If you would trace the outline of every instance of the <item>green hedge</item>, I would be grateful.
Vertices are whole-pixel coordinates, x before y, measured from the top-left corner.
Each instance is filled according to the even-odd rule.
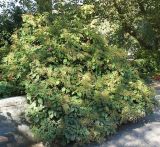
[[[119,125],[128,121],[133,121],[143,116],[152,111],[153,106],[152,91],[139,77],[137,72],[127,63],[126,55],[122,50],[112,46],[108,46],[107,41],[95,30],[81,22],[79,18],[75,18],[71,21],[62,16],[54,17],[54,21],[48,21],[47,15],[39,15],[35,16],[29,15],[24,15],[23,18],[24,22],[23,27],[12,36],[13,40],[13,44],[11,47],[11,51],[8,56],[4,59],[5,65],[4,74],[12,76],[13,81],[17,81],[25,85],[28,101],[30,105],[27,113],[30,119],[31,126],[35,134],[46,142],[60,141],[63,145],[71,142],[86,143],[92,141],[100,141],[106,136],[114,133]]]

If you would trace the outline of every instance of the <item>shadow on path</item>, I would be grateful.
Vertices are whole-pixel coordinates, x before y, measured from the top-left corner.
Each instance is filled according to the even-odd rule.
[[[12,134],[12,136],[14,136],[16,142],[9,147],[28,147],[32,144],[36,142],[36,139],[35,141],[33,135],[31,132],[29,128],[26,120],[24,114],[26,107],[25,97],[11,97],[13,98],[9,98],[1,100],[0,101],[0,136],[4,136],[7,134]],[[1,147],[1,144],[0,146]]]

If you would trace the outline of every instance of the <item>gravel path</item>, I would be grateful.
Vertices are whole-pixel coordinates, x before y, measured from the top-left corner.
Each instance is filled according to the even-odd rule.
[[[29,128],[26,124],[24,117],[24,113],[27,107],[26,97],[20,96],[18,97],[14,97],[3,99],[0,100],[0,136],[2,136],[6,134],[11,134],[14,136],[15,140],[16,141],[14,145],[10,143],[10,147],[29,147],[28,143],[29,144],[30,144],[34,142],[33,140],[33,136]],[[4,145],[0,144],[0,147]]]

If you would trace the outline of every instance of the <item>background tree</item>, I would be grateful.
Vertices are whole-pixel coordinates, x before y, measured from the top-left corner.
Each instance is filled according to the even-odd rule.
[[[110,28],[106,28],[109,26],[103,27],[106,29],[111,29],[110,35],[106,33],[106,37],[108,37],[109,41],[110,44],[119,46],[119,47],[123,48],[133,54],[133,56],[136,62],[134,64],[139,67],[137,69],[147,74],[151,72],[154,72],[159,70],[160,68],[159,64],[160,60],[159,53],[160,55],[160,44],[159,39],[160,41],[159,31],[160,33],[159,24],[158,26],[160,18],[159,20],[160,14],[159,16],[160,11],[159,7],[160,5],[160,1],[156,0],[146,0],[148,1],[142,0],[127,0],[129,1],[121,0],[114,0],[104,1],[106,0],[95,1],[85,0],[83,4],[93,5],[95,9],[94,8],[95,12],[94,18],[98,18],[98,22],[102,24],[107,20],[109,23]]]
[[[37,11],[41,13],[47,12],[52,13],[52,8],[53,10],[52,4],[52,0],[44,0],[46,1],[42,0],[36,0],[37,7]]]

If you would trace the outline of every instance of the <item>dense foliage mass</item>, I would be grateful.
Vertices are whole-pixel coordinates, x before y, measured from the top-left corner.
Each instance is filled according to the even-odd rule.
[[[15,96],[24,94],[24,88],[18,85],[17,81],[12,82],[12,77],[4,75],[3,58],[7,56],[7,55],[10,51],[10,45],[12,44],[12,40],[11,37],[14,32],[15,31],[19,28],[20,28],[22,23],[22,19],[21,15],[24,13],[26,13],[25,6],[28,6],[28,11],[30,10],[31,12],[31,9],[29,9],[29,0],[26,5],[24,1],[23,4],[23,8],[20,4],[23,2],[21,1],[19,1],[19,5],[16,5],[17,1],[5,1],[1,0],[0,5],[0,98]]]
[[[88,7],[92,8],[87,5],[85,6],[79,7],[79,16],[71,15],[55,15],[52,20],[47,14],[43,15],[24,15],[23,18],[24,22],[22,28],[15,32],[12,37],[13,43],[9,50],[11,50],[7,57],[3,59],[4,74],[10,77],[12,82],[17,81],[21,85],[25,85],[28,101],[30,105],[28,111],[33,131],[42,139],[46,142],[53,142],[59,140],[63,144],[73,142],[84,143],[92,141],[100,141],[106,136],[115,132],[117,127],[123,123],[128,121],[132,121],[144,116],[148,113],[152,111],[153,105],[152,92],[139,77],[137,71],[127,63],[127,57],[123,50],[108,44],[106,39],[89,23],[87,24],[83,22],[83,16],[90,15],[90,11],[87,12]]]
[[[63,15],[64,12],[71,13],[69,8],[74,7],[75,11],[77,9],[77,5],[81,5],[86,4],[92,6],[92,15],[87,16],[87,20],[93,20],[93,25],[96,21],[96,26],[101,27],[102,31],[108,38],[110,44],[115,45],[126,50],[131,54],[134,61],[133,65],[138,69],[143,78],[145,74],[146,75],[154,74],[160,71],[160,64],[159,66],[160,58],[159,56],[160,52],[160,35],[159,37],[160,29],[159,25],[160,21],[160,1],[158,0],[106,0],[98,0],[94,1],[88,0],[68,0],[67,3],[63,0],[57,0],[52,3],[52,0],[27,0],[19,0],[19,5],[16,6],[17,0],[12,0],[14,1],[9,3],[7,8],[4,9],[3,6],[6,2],[2,3],[0,6],[3,10],[0,16],[0,46],[3,45],[6,40],[11,42],[10,36],[13,32],[13,31],[21,26],[21,14],[26,13],[34,14],[38,12],[38,13],[42,13],[46,12],[53,13],[52,9],[57,10]],[[83,11],[90,11],[90,9],[86,10]],[[65,11],[67,9],[70,11]]]
[[[157,72],[156,79],[160,70],[160,56],[160,41],[159,12],[160,0],[119,0],[84,0],[80,2],[73,0],[66,1],[62,0],[56,0],[53,5],[51,0],[37,0],[33,1],[19,0],[19,5],[16,5],[17,0],[6,7],[0,4],[3,9],[0,18],[0,97],[19,95],[26,93],[29,105],[27,113],[34,133],[45,142],[53,143],[59,141],[63,144],[75,142],[80,143],[85,143],[93,141],[101,141],[106,136],[115,132],[118,126],[125,122],[134,121],[152,111],[153,107],[153,103],[152,89],[147,86],[140,77]]]
[[[147,76],[156,72],[160,72],[160,64],[159,66],[160,58],[160,40],[159,36],[160,30],[159,24],[160,22],[160,1],[158,0],[106,0],[101,0],[95,1],[85,0],[86,3],[90,4],[92,3],[95,7],[95,13],[94,17],[99,18],[100,22],[109,21],[110,27],[106,26],[104,30],[109,30],[106,28],[110,28],[110,35],[107,31],[106,35],[110,38],[110,44],[116,45],[129,51],[130,54],[132,54],[132,59],[134,59],[133,65],[138,69],[142,76],[147,75]]]

